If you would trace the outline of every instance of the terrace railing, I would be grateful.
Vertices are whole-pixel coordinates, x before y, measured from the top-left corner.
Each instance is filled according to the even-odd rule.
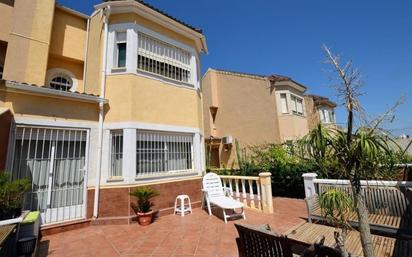
[[[407,213],[411,212],[412,190],[412,182],[402,181],[392,181],[370,180],[364,180],[360,182],[362,187],[369,213],[375,214],[395,216],[400,217]],[[349,180],[329,179],[316,179],[317,175],[312,173],[303,174],[305,191],[306,198],[315,194],[319,195],[328,190],[337,188],[351,194],[351,188]]]
[[[229,189],[228,191],[231,197],[235,199],[244,203],[245,207],[265,213],[273,213],[272,191],[271,184],[271,174],[267,172],[258,174],[260,176],[234,176],[220,175],[222,182],[223,186]]]

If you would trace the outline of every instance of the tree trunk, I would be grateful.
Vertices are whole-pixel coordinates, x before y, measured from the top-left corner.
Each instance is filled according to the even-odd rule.
[[[347,229],[342,229],[341,233],[340,233],[337,231],[334,232],[334,236],[336,245],[335,248],[341,253],[342,257],[349,257],[349,254],[347,250],[345,245],[347,237]]]
[[[368,210],[365,203],[364,198],[363,192],[361,189],[360,182],[356,183],[356,181],[352,184],[352,188],[354,199],[354,201],[357,213],[359,224],[359,228],[360,236],[363,252],[364,257],[375,257],[372,241],[368,217]]]

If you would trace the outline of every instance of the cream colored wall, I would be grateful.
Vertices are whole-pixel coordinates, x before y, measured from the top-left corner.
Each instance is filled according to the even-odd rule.
[[[30,95],[11,92],[5,92],[4,84],[0,86],[0,102],[3,101],[5,107],[9,108],[16,117],[20,116],[22,117],[54,120],[59,119],[66,121],[97,121],[98,113],[98,105],[95,103],[88,103],[63,99],[52,98],[43,96]]]
[[[308,125],[306,116],[299,116],[291,114],[287,114],[289,115],[283,115],[279,116],[279,124],[280,138],[282,143],[288,140],[294,140],[302,137],[308,133]]]
[[[305,105],[307,114],[308,128],[309,131],[313,129],[320,123],[320,119],[318,110],[315,107],[314,103],[313,98],[309,96],[305,96]]]
[[[270,90],[267,79],[261,78],[252,78],[220,73],[213,70],[209,70],[210,74],[206,74],[203,84],[205,95],[204,107],[205,123],[211,125],[208,121],[210,118],[209,105],[212,101],[210,97],[212,93],[211,88],[215,87],[211,81],[210,77],[215,77],[212,79],[216,84],[218,103],[217,101],[218,109],[215,121],[216,133],[217,137],[231,136],[239,141],[241,147],[244,147],[267,143],[280,143],[277,115],[277,109],[274,91]],[[236,160],[235,145],[230,149],[220,148],[220,160],[225,166],[230,167]],[[206,138],[211,134],[205,133]]]
[[[83,63],[81,62],[74,62],[73,60],[55,56],[50,55],[48,62],[48,66],[47,69],[49,70],[55,68],[61,68],[70,71],[74,75],[78,82],[77,86],[76,91],[83,93],[84,92]]]
[[[102,52],[104,32],[103,25],[103,16],[101,12],[98,12],[95,16],[91,17],[89,27],[88,41],[87,52],[86,71],[85,78],[85,92],[88,93],[98,95],[100,94],[101,75],[102,57],[101,59]]]
[[[0,40],[8,42],[9,40],[9,36],[13,19],[13,7],[12,2],[14,1],[6,0],[0,0],[0,28]]]
[[[56,8],[54,16],[52,33],[50,45],[50,55],[60,56],[82,62],[84,61],[86,40],[87,20],[81,17],[68,13],[68,12],[58,8]]]
[[[11,26],[11,32],[9,36],[9,41],[5,64],[4,78],[8,80],[18,81],[33,84],[44,85],[49,49],[52,23],[55,6],[55,0],[15,0]]]
[[[109,109],[105,117],[105,122],[135,121],[140,122],[201,128],[203,123],[201,113],[199,110],[201,102],[201,96],[197,91],[166,84],[162,82],[132,74],[126,74],[124,75],[116,75],[108,76],[106,82],[106,96],[109,100]]]

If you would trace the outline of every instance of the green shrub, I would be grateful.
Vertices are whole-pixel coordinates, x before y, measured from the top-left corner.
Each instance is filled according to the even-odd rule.
[[[152,188],[148,187],[144,186],[146,187],[139,187],[129,195],[135,196],[137,199],[137,204],[133,204],[131,205],[135,212],[138,213],[146,213],[150,212],[154,204],[151,200],[153,198],[159,195],[158,191]]]
[[[12,180],[11,181],[9,173],[0,170],[0,220],[13,218],[18,217],[21,213],[24,197],[24,195],[30,188],[31,183],[28,179]]]

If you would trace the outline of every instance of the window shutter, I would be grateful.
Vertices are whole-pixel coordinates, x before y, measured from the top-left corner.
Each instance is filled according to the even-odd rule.
[[[281,111],[283,113],[288,113],[288,109],[287,104],[286,94],[282,93],[281,95],[280,93],[280,97]]]

